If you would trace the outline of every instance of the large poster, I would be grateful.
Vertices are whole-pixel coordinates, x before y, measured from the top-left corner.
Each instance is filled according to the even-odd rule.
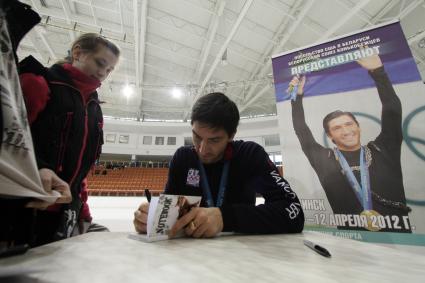
[[[376,27],[316,45],[277,55],[272,59],[283,158],[284,174],[301,198],[306,216],[306,228],[327,232],[344,237],[370,241],[425,244],[425,219],[425,157],[424,153],[425,123],[425,89],[399,22]]]

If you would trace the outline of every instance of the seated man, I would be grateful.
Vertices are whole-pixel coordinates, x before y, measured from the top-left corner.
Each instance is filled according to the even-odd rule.
[[[197,238],[204,237],[213,237],[223,231],[245,233],[296,233],[301,232],[304,226],[304,215],[298,197],[291,189],[288,183],[280,176],[276,167],[270,160],[265,150],[259,145],[253,142],[233,141],[239,121],[239,111],[234,102],[221,93],[211,93],[200,98],[195,104],[192,110],[191,119],[194,146],[185,146],[178,149],[170,164],[168,180],[165,190],[165,194],[202,196],[201,207],[193,208],[178,220],[171,230],[172,237],[183,228],[187,235]],[[134,225],[137,232],[145,234],[149,204],[143,202],[135,213],[134,218]],[[264,204],[256,206],[256,194],[261,194],[265,200]]]

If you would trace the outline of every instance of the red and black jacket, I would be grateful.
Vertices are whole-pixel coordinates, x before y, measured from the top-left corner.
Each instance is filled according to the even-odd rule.
[[[87,101],[73,83],[66,70],[60,65],[56,64],[49,68],[45,68],[30,55],[20,63],[20,74],[31,73],[44,77],[48,84],[49,94],[47,101],[43,108],[31,122],[31,129],[37,161],[39,168],[49,168],[70,185],[73,198],[72,209],[76,214],[77,220],[81,205],[81,201],[79,197],[82,181],[86,176],[101,152],[101,147],[103,143],[103,117],[97,92],[91,93]],[[69,209],[65,206],[63,210]]]

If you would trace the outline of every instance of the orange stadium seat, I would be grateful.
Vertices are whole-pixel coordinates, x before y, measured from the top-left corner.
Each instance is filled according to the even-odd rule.
[[[153,195],[159,195],[164,189],[168,175],[168,168],[126,168],[115,170],[111,169],[97,168],[95,167],[92,172],[88,177],[88,191],[89,195],[98,196],[139,196],[144,195],[144,190],[149,189]]]

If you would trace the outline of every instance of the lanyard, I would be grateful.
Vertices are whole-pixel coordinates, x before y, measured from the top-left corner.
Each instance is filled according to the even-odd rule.
[[[369,172],[367,167],[365,163],[365,156],[363,147],[361,147],[360,156],[360,173],[361,185],[360,185],[351,169],[342,153],[336,147],[335,151],[337,155],[338,159],[343,171],[355,193],[358,199],[362,204],[364,210],[368,210],[372,209],[371,192],[370,187],[370,183]]]
[[[224,196],[226,188],[228,176],[230,160],[226,160],[224,163],[220,180],[219,191],[218,190],[216,205],[214,205],[214,201],[212,196],[211,191],[205,169],[201,161],[199,159],[199,163],[201,178],[201,180],[203,192],[206,197],[206,202],[208,207],[220,207],[223,203]]]

